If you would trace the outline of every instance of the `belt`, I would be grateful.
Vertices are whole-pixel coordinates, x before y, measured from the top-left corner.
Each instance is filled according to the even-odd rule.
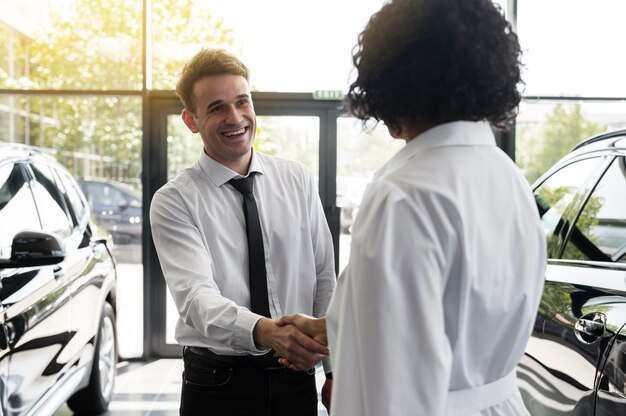
[[[249,355],[236,356],[228,355],[218,355],[206,348],[191,346],[185,346],[183,349],[188,352],[204,359],[237,368],[254,368],[264,370],[287,370],[292,371],[278,362],[278,357],[274,356],[275,352],[272,350],[265,354],[257,356]],[[317,370],[313,367],[306,371],[308,375],[313,375]]]
[[[459,390],[449,391],[446,406],[446,410],[445,414],[448,416],[465,416],[474,414],[491,407],[502,402],[511,396],[520,394],[516,384],[516,372],[515,369],[500,379],[481,386]]]
[[[259,356],[247,355],[238,356],[226,355],[218,355],[206,348],[191,346],[187,346],[183,348],[193,354],[200,357],[233,367],[252,367],[264,370],[274,370],[283,369],[287,368],[279,364],[277,357],[274,357],[274,351],[270,351],[267,353]]]

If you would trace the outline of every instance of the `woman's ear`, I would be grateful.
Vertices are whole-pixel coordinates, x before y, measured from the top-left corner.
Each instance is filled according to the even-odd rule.
[[[401,138],[402,132],[402,127],[396,123],[385,123],[390,135],[394,138],[399,139],[397,138]]]

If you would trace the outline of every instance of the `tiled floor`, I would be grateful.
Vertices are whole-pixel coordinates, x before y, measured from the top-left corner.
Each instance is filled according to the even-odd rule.
[[[148,363],[128,363],[120,365],[116,381],[114,397],[109,409],[103,416],[177,416],[180,396],[180,387],[182,368],[182,360],[176,359],[161,359]],[[73,413],[64,405],[53,416],[69,416]],[[321,370],[317,372],[318,390],[320,390],[324,377]],[[318,416],[329,416],[320,402]]]

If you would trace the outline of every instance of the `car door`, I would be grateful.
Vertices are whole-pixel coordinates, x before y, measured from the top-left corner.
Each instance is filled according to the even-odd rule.
[[[593,411],[595,395],[594,388],[597,368],[611,338],[608,334],[603,334],[596,342],[588,343],[580,340],[575,329],[581,318],[592,311],[587,309],[593,299],[604,294],[603,290],[586,286],[581,274],[582,269],[572,267],[560,258],[578,212],[597,179],[606,167],[608,160],[603,156],[577,159],[552,172],[534,191],[546,235],[548,250],[548,266],[546,272],[546,282],[532,335],[528,343],[525,354],[518,367],[518,377],[520,388],[525,404],[532,415],[542,416],[567,415],[590,415]]]
[[[72,337],[68,346],[68,352],[70,356],[78,356],[87,352],[92,355],[103,299],[102,290],[102,284],[104,277],[101,269],[101,258],[106,256],[106,247],[102,244],[96,244],[91,241],[91,235],[87,228],[89,212],[86,201],[82,198],[78,192],[79,187],[74,180],[66,171],[59,169],[53,169],[60,182],[60,188],[71,215],[73,227],[70,240],[72,257],[67,259],[68,264],[73,264],[66,271],[71,300],[72,317],[70,322]]]
[[[589,346],[607,344],[606,348],[600,350],[603,354],[596,380],[597,396],[595,403],[595,414],[604,416],[626,414],[626,333],[624,329],[626,318],[626,173],[625,158],[619,155],[612,162],[587,200],[569,235],[561,257],[569,263],[570,275],[577,275],[576,287],[581,291],[577,294],[576,301],[580,306],[581,319],[592,319],[588,329],[579,324],[579,341]]]
[[[4,321],[3,328],[7,340],[4,359],[8,359],[8,374],[4,392],[7,406],[7,414],[17,414],[31,408],[55,383],[59,374],[58,358],[67,339],[69,309],[64,307],[68,298],[62,283],[56,279],[54,266],[0,269],[0,280],[2,284],[0,295]],[[3,188],[0,206],[0,257],[10,258],[12,237],[22,230],[41,230],[40,218],[34,201],[27,170],[23,163],[10,163],[0,167],[0,178],[4,178]],[[51,203],[49,208],[54,209]]]

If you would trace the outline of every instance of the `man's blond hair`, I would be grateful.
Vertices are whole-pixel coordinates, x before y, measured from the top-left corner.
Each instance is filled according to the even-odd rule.
[[[175,91],[177,95],[181,100],[186,109],[195,114],[195,104],[193,98],[193,88],[196,82],[205,77],[229,74],[242,76],[249,82],[249,72],[247,67],[235,56],[222,49],[202,49],[185,65],[181,73],[180,79],[177,83]]]

